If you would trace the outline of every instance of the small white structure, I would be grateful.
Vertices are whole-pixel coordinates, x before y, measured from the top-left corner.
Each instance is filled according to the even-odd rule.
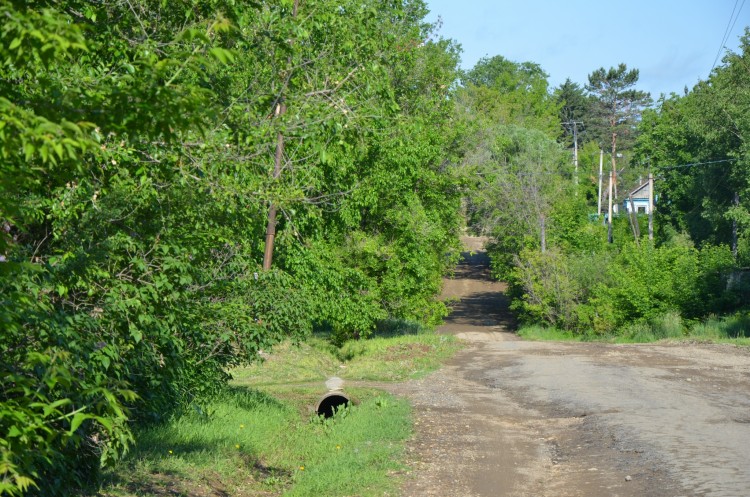
[[[647,181],[630,192],[623,202],[623,207],[626,213],[630,214],[634,212],[638,214],[650,214],[649,186],[649,182]]]

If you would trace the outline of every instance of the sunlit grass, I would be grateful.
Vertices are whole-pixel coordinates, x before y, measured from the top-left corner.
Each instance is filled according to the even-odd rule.
[[[536,325],[524,325],[518,331],[518,335],[525,339],[535,341],[593,341],[613,343],[651,343],[663,340],[714,343],[727,343],[742,346],[750,346],[750,313],[741,313],[720,317],[711,317],[701,322],[685,322],[678,313],[671,312],[656,318],[648,322],[638,322],[625,326],[611,334],[576,333],[551,327]]]
[[[301,412],[294,404],[257,391],[238,388],[210,405],[205,414],[192,413],[167,424],[138,431],[138,446],[125,462],[107,476],[109,481],[100,496],[172,495],[211,495],[222,494],[239,496],[280,494],[294,496],[313,496],[380,495],[396,489],[398,482],[392,476],[403,469],[399,462],[405,441],[411,433],[409,407],[406,401],[380,392],[359,390],[356,396],[362,400],[326,421],[308,412]],[[312,398],[320,393],[310,390],[307,397]]]
[[[584,337],[580,334],[576,334],[570,331],[561,330],[553,327],[549,327],[538,325],[525,325],[520,327],[517,333],[521,338],[532,341],[582,341]]]
[[[365,340],[349,340],[340,347],[333,346],[323,337],[313,337],[300,344],[285,343],[275,348],[265,361],[243,368],[238,368],[232,371],[236,384],[257,386],[312,382],[322,382],[333,375],[347,380],[400,381],[423,376],[436,369],[444,360],[452,355],[460,348],[460,344],[453,336],[424,331],[416,333],[385,336],[375,336]]]
[[[337,348],[320,335],[298,344],[285,343],[264,354],[268,359],[253,366],[233,370],[233,387],[225,396],[166,424],[139,430],[137,446],[119,466],[108,473],[102,497],[130,497],[150,495],[169,495],[198,497],[218,495],[247,496],[368,496],[397,495],[405,442],[411,432],[411,418],[408,403],[369,386],[364,381],[387,382],[419,377],[439,367],[441,361],[453,354],[461,345],[454,337],[441,335],[413,327],[395,325],[370,339],[347,342]],[[354,402],[331,419],[322,421],[313,410],[325,390],[324,381],[331,376],[343,377],[347,396]]]

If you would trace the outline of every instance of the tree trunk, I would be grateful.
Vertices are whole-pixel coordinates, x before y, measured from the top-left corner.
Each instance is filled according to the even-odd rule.
[[[639,245],[640,229],[638,222],[637,215],[632,195],[628,195],[630,205],[629,220],[630,218],[631,227],[636,245]]]
[[[268,213],[263,262],[263,270],[267,271],[271,269],[273,254],[273,250],[276,233],[277,204],[271,203]],[[272,176],[275,181],[280,177],[284,151],[284,135],[280,130],[277,135],[276,149],[274,159],[274,167]],[[273,115],[277,119],[286,112],[286,106],[284,103],[284,97],[283,92],[280,96]],[[299,6],[299,0],[294,0],[292,17],[296,18]],[[292,61],[290,55],[287,65],[287,70],[291,71]]]
[[[269,207],[263,261],[263,270],[267,271],[271,269],[273,254],[273,250],[276,232],[276,228],[277,206],[273,202]],[[284,150],[284,136],[280,131],[277,135],[276,151],[274,159],[274,168],[272,176],[275,181],[280,176]],[[278,103],[275,114],[277,118],[282,115],[286,110],[286,106],[282,103]]]

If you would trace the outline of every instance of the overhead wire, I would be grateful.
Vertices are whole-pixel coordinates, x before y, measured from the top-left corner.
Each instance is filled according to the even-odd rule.
[[[734,28],[735,25],[740,16],[741,11],[744,6],[746,0],[743,0],[737,12],[737,14],[734,20],[727,36],[727,41],[729,36],[733,32]]]
[[[730,158],[728,159],[721,159],[703,162],[691,163],[675,165],[663,166],[654,166],[654,169],[661,171],[675,169],[708,165],[721,163],[728,162],[733,162],[739,160],[735,158]]]
[[[735,0],[735,4],[734,6],[728,22],[718,50],[715,59],[709,72],[709,74],[713,71],[720,57],[722,51],[725,47],[726,42],[727,42],[732,31],[739,17],[746,0],[742,0],[742,4],[740,4],[739,9],[737,7],[739,3],[739,0]]]

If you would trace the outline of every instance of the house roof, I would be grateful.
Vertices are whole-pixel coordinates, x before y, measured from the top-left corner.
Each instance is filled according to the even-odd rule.
[[[636,199],[649,199],[649,183],[645,182],[630,192],[629,195],[631,197],[635,200]]]

